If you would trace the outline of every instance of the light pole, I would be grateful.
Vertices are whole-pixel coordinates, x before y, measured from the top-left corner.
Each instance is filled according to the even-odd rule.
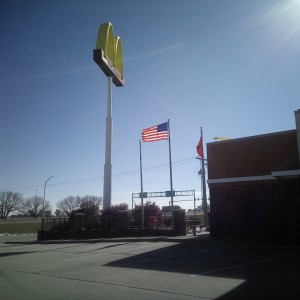
[[[44,217],[44,213],[45,199],[45,192],[46,186],[49,180],[53,177],[55,176],[51,176],[45,181],[44,188],[44,193],[43,202],[42,215],[42,219]],[[43,226],[43,222],[42,220],[42,224]],[[42,229],[43,231],[43,227],[42,225]]]
[[[51,176],[45,181],[44,188],[44,193],[43,202],[42,213],[42,217],[41,232],[41,239],[43,239],[44,233],[43,234],[44,224],[44,214],[45,198],[45,192],[46,186],[49,180],[53,177],[55,176]]]

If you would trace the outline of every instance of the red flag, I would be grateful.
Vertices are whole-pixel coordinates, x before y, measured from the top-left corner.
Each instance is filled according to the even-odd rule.
[[[203,148],[202,135],[197,146],[196,147],[198,155],[203,159]]]

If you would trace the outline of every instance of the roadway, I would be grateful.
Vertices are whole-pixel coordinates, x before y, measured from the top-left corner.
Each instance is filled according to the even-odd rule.
[[[71,299],[144,299],[158,300],[163,299],[221,299],[300,299],[300,246],[236,241],[223,239],[213,239],[207,234],[201,234],[195,237],[191,236],[174,238],[167,237],[157,238],[125,238],[82,241],[58,241],[38,243],[32,240],[33,236],[0,239],[0,300]]]

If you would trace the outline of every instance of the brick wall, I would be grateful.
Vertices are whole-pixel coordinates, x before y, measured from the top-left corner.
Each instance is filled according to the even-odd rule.
[[[210,184],[210,203],[211,207],[210,218],[210,228],[212,236],[227,236],[244,237],[293,241],[300,241],[300,178],[292,179],[278,179],[262,181],[245,182],[214,184]]]

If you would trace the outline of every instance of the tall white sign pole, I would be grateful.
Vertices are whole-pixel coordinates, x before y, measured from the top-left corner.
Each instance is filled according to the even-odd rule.
[[[111,207],[112,182],[112,128],[113,124],[112,117],[112,77],[108,76],[108,91],[107,106],[106,129],[105,152],[104,178],[103,191],[103,210],[104,210]]]
[[[120,37],[114,36],[112,24],[110,22],[101,24],[98,32],[96,48],[93,51],[93,58],[108,78],[108,89],[107,108],[106,127],[105,150],[104,178],[103,187],[103,210],[109,209],[111,207],[112,187],[112,125],[112,84],[114,83],[117,87],[124,86],[123,67],[122,46]]]

